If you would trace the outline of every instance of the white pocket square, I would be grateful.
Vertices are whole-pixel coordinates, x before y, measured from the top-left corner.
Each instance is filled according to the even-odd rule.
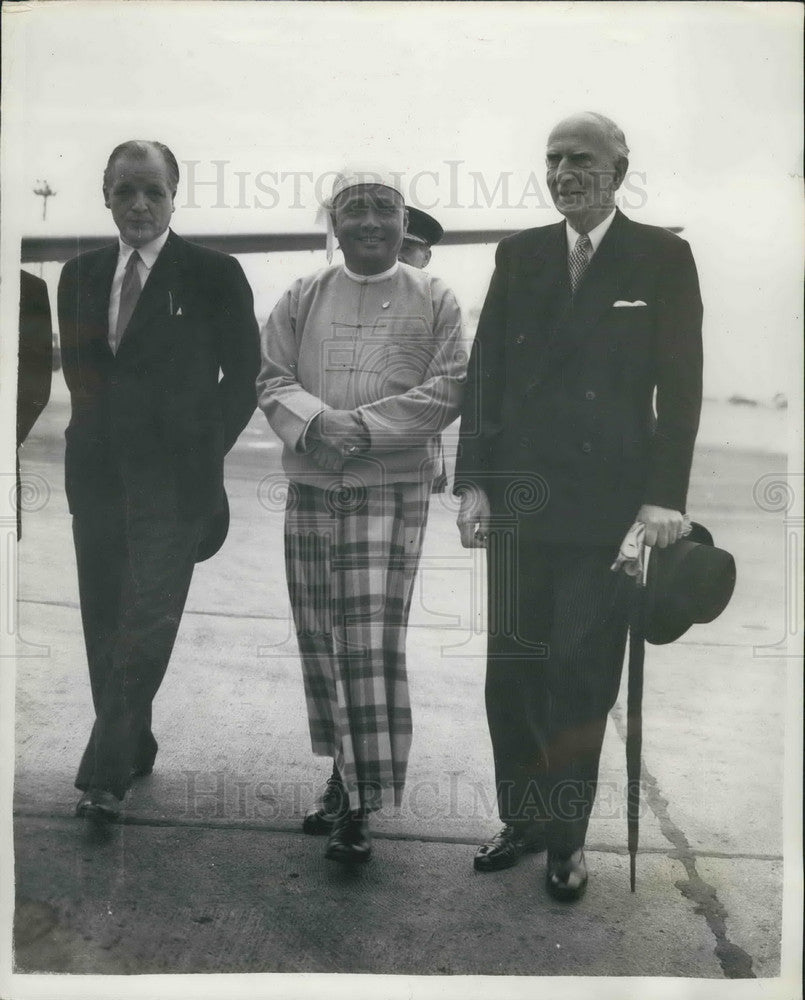
[[[646,307],[647,303],[641,300],[637,300],[632,302],[624,300],[618,300],[613,303],[613,308],[642,307]]]

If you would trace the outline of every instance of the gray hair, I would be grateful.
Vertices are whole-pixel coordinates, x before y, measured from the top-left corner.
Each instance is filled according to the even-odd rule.
[[[620,127],[611,119],[597,112],[588,111],[583,114],[596,121],[601,127],[609,143],[615,158],[616,165],[622,161],[626,161],[628,164],[628,159],[630,150],[626,142],[624,133]]]
[[[111,153],[103,175],[103,188],[104,194],[108,193],[115,164],[120,159],[125,156],[140,158],[146,157],[150,151],[158,152],[163,158],[167,171],[169,184],[172,194],[176,195],[180,174],[177,161],[171,150],[164,144],[158,141],[148,140],[128,140],[118,145]]]

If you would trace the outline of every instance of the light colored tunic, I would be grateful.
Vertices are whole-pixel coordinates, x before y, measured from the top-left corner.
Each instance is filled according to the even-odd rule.
[[[258,402],[273,430],[284,443],[283,467],[291,480],[325,488],[343,481],[375,486],[391,482],[431,481],[440,470],[439,434],[458,414],[467,360],[459,308],[453,293],[440,279],[402,263],[384,280],[354,279],[339,265],[297,280],[276,305],[261,335],[263,366],[257,382]],[[322,473],[304,450],[304,433],[313,416],[328,408],[356,411],[372,438],[369,452],[345,463],[342,473]]]

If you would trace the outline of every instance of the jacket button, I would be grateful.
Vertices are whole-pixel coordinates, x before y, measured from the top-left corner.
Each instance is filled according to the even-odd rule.
[[[526,339],[524,335],[518,335],[515,341],[516,344],[520,345],[524,343]]]
[[[530,447],[531,442],[529,438],[524,436],[525,437],[521,437],[519,443],[521,447],[526,448]]]
[[[590,401],[592,401],[596,399],[596,394],[593,390],[588,390],[585,394],[585,398]]]
[[[114,386],[118,385],[118,378],[116,375],[112,375],[109,380],[111,385]]]
[[[584,442],[581,447],[583,452],[588,455],[592,450],[592,446],[590,442]]]

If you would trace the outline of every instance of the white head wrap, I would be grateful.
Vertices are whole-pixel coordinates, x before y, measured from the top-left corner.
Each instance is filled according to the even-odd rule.
[[[350,188],[367,185],[376,185],[390,188],[398,193],[405,203],[405,198],[401,175],[384,169],[363,166],[346,168],[336,175],[330,197],[320,205],[316,218],[317,223],[325,222],[327,228],[326,249],[328,264],[332,261],[336,243],[331,214],[335,202],[339,195]]]

